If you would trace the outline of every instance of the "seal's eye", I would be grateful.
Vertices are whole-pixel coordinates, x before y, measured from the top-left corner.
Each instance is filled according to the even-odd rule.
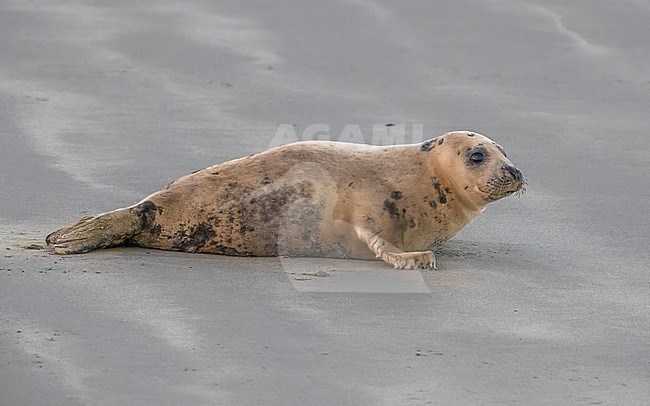
[[[484,161],[484,154],[480,152],[475,152],[470,156],[470,160],[472,163],[479,164]]]

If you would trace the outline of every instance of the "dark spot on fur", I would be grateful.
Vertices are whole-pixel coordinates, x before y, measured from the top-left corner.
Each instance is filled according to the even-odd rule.
[[[352,186],[354,182],[350,182],[348,185],[348,187],[351,187]]]
[[[230,182],[227,187],[229,189],[233,189],[237,187],[238,185],[238,183],[236,182]]]
[[[437,207],[437,203],[434,200],[430,200],[429,203],[430,207],[434,209],[434,211]]]
[[[469,138],[470,137],[473,137],[477,134],[473,133],[469,132],[471,133],[468,133]]]
[[[240,235],[244,235],[248,232],[252,232],[255,231],[254,227],[250,226],[251,225],[242,224],[239,228],[239,233]]]
[[[159,238],[162,232],[162,226],[159,224],[157,224],[151,229],[150,234],[155,238]]]
[[[436,179],[438,178],[433,177],[432,180],[433,185],[435,189],[438,194],[438,199],[440,204],[446,204],[447,200],[446,193],[450,193],[448,188],[442,189],[442,187],[441,183]]]
[[[420,147],[421,151],[425,152],[429,152],[430,150],[435,148],[435,143],[437,140],[437,138],[435,138],[424,142]]]
[[[272,182],[270,178],[267,176],[265,176],[262,181],[262,184],[270,184]]]
[[[137,205],[136,208],[140,209],[143,213],[146,213],[152,211],[157,211],[158,207],[153,202],[149,201],[145,201]]]
[[[406,210],[407,212],[406,208],[403,208],[402,211],[402,217],[405,218]]]
[[[172,249],[175,250],[190,252],[196,252],[217,235],[212,226],[208,223],[203,222],[186,229],[183,227],[178,230],[175,235],[176,239],[172,244]]]
[[[385,200],[383,206],[383,210],[388,212],[392,218],[399,218],[399,213],[397,207],[396,208],[395,202],[389,200]]]
[[[402,192],[400,191],[392,191],[391,194],[391,198],[395,200],[400,200],[403,196]]]
[[[281,216],[286,206],[295,201],[302,198],[311,198],[311,191],[303,185],[300,185],[296,187],[285,186],[277,189],[253,199],[249,202],[254,205],[260,217],[263,222],[268,222]]]
[[[466,186],[465,185],[464,190],[466,190],[470,187],[468,186]]]
[[[217,171],[215,172],[210,173],[213,175],[218,175],[221,173]]]
[[[131,213],[138,217],[140,221],[142,230],[148,230],[153,224],[155,220],[156,213],[162,213],[162,208],[160,208],[151,201],[146,201],[141,203],[130,209]]]
[[[439,145],[443,144],[444,140],[444,138],[440,138],[438,142],[438,146]]]
[[[190,231],[189,238],[195,242],[203,244],[212,238],[216,236],[216,233],[211,225],[207,223],[203,222],[193,227]]]
[[[391,127],[396,125],[392,123],[391,123],[385,124],[386,127]]]
[[[415,228],[416,224],[414,218],[411,217],[409,220],[409,228]]]

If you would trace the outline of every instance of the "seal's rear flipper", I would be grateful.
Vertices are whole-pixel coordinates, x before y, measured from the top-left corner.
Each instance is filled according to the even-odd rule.
[[[121,209],[91,217],[85,217],[74,224],[49,234],[46,238],[47,245],[52,248],[58,254],[71,254],[84,253],[96,249],[105,248],[122,244],[142,230],[142,221],[138,211],[134,209],[140,205],[134,207]]]

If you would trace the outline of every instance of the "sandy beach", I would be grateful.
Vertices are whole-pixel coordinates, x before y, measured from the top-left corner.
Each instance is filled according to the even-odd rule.
[[[67,0],[40,2],[9,0],[0,4],[0,387],[0,405],[596,405],[645,405],[650,397],[650,179],[649,117],[650,107],[650,5],[643,1],[435,1],[340,0],[334,1],[128,1],[94,2]],[[178,253],[127,247],[63,257],[38,249],[47,234],[86,215],[128,206],[191,171],[297,139],[325,139],[371,143],[417,142],[454,130],[475,130],[499,142],[529,181],[526,194],[497,201],[453,240],[436,248],[439,271],[394,271],[382,262],[303,258],[244,258]]]

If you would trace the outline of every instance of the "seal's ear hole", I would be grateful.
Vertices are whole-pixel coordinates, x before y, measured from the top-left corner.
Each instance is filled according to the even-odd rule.
[[[475,152],[471,154],[469,158],[472,163],[479,164],[483,162],[484,158],[485,158],[483,153],[481,152]]]

